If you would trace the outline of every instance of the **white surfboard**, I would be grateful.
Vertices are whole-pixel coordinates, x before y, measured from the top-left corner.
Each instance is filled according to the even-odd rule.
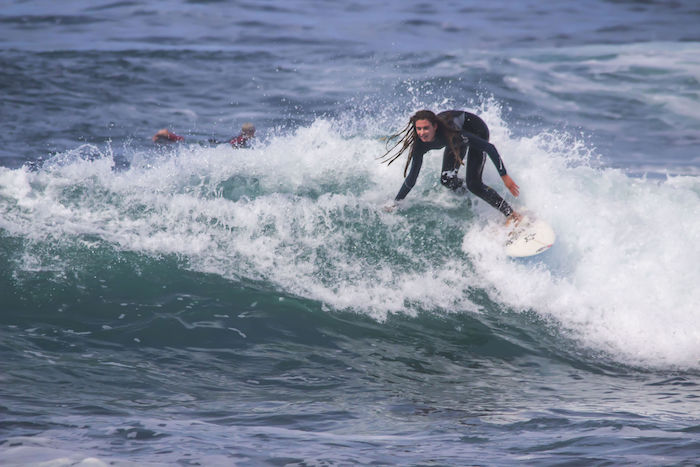
[[[555,243],[556,237],[552,228],[545,222],[539,219],[526,217],[508,234],[508,239],[505,246],[506,254],[512,257],[523,257],[532,256],[543,252],[547,250]]]

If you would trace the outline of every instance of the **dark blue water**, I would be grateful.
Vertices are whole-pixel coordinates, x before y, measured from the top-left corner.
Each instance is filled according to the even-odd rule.
[[[491,2],[250,2],[224,1],[26,2],[0,1],[0,463],[4,465],[561,465],[693,465],[700,450],[700,274],[700,28],[700,7],[693,1]],[[396,131],[419,109],[463,108],[481,115],[522,194],[509,202],[547,220],[559,236],[554,248],[532,259],[505,258],[500,214],[473,197],[453,195],[438,184],[441,155],[429,153],[417,184],[399,211],[381,210],[400,188],[402,163],[382,166],[383,137]],[[247,120],[257,125],[256,143],[244,150],[207,142],[232,138]],[[150,137],[164,126],[186,137],[183,144],[156,147]],[[506,193],[494,168],[487,163],[485,182]]]

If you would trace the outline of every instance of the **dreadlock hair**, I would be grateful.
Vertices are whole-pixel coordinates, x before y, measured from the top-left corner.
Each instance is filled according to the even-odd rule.
[[[401,156],[409,147],[412,149],[418,138],[415,125],[418,120],[427,120],[433,125],[437,125],[436,135],[440,134],[444,136],[456,162],[461,165],[463,163],[458,150],[460,146],[459,141],[460,129],[456,129],[430,110],[420,110],[411,117],[408,123],[403,129],[387,138],[386,146],[387,150],[385,154],[380,157],[382,163],[386,162],[389,165]],[[406,176],[407,170],[412,159],[412,150],[410,150],[404,169],[404,177]],[[391,142],[398,139],[394,145],[389,148]],[[399,148],[395,154],[391,154],[398,148]]]

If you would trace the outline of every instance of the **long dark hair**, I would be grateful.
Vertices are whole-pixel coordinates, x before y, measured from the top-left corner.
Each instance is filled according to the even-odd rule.
[[[433,112],[429,110],[420,110],[413,115],[406,126],[398,132],[388,137],[386,145],[387,149],[386,153],[380,158],[382,163],[386,162],[389,165],[401,156],[409,147],[412,149],[418,139],[415,123],[419,120],[427,120],[433,125],[437,125],[436,136],[439,134],[443,135],[457,163],[461,165],[463,162],[457,149],[459,148],[458,139],[460,133],[460,129],[455,129]],[[411,149],[408,156],[404,170],[404,177],[406,176],[407,170],[412,158],[412,151]],[[389,145],[398,138],[398,139],[389,149]],[[392,153],[398,148],[397,152],[393,154]]]

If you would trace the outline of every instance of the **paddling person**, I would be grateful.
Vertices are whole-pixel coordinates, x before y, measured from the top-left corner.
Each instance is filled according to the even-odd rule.
[[[167,129],[161,129],[152,137],[153,143],[164,143],[177,142],[184,141],[184,137],[176,134]]]
[[[501,212],[506,218],[506,223],[520,220],[521,216],[494,190],[482,182],[483,170],[487,154],[497,169],[506,187],[516,198],[519,194],[519,187],[507,173],[503,162],[495,146],[489,142],[489,131],[485,122],[474,114],[465,111],[451,110],[436,114],[429,110],[422,110],[415,113],[402,131],[390,137],[389,141],[400,138],[396,144],[385,153],[383,162],[392,163],[410,148],[404,171],[405,179],[395,199],[394,205],[387,208],[392,210],[396,202],[403,200],[415,184],[422,165],[424,154],[430,150],[445,148],[442,165],[441,184],[457,192],[463,192],[467,189]],[[457,176],[460,166],[465,164],[464,157],[466,153],[467,158],[466,163],[466,182]],[[399,152],[391,154],[397,147]]]
[[[248,122],[242,125],[241,131],[239,135],[229,140],[228,143],[232,145],[235,148],[248,148],[252,142],[252,140],[255,136],[255,127],[252,123]],[[217,144],[221,143],[219,141],[211,140],[209,141]]]
[[[249,147],[255,135],[255,126],[251,123],[248,122],[243,124],[239,135],[230,139],[227,143],[231,144],[234,148],[245,148]],[[160,129],[152,138],[153,142],[158,143],[162,143],[179,142],[184,141],[184,137],[176,134],[167,129]],[[213,144],[221,144],[222,142],[215,139],[210,139],[209,142]]]

